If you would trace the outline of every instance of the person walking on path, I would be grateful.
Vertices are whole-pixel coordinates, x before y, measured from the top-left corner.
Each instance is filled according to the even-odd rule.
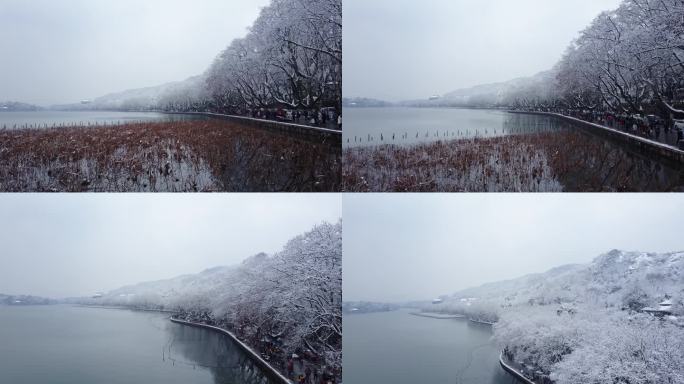
[[[288,377],[292,377],[293,376],[294,368],[294,363],[291,357],[290,359],[288,359],[287,365]]]

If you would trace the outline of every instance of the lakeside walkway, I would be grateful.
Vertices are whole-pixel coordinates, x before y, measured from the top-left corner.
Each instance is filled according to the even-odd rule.
[[[666,159],[680,163],[684,163],[684,151],[674,146],[670,145],[634,134],[599,124],[579,119],[574,117],[552,112],[526,111],[514,111],[512,110],[508,113],[529,114],[551,116],[564,120],[574,125],[593,130],[595,132],[605,134],[628,144],[642,151],[650,153]]]
[[[276,383],[287,384],[292,384],[292,382],[266,361],[259,354],[246,344],[240,340],[231,332],[222,328],[210,325],[200,323],[196,323],[178,319],[170,318],[171,322],[183,325],[207,329],[226,335],[240,347],[263,371],[266,375]]]
[[[514,362],[507,361],[504,356],[503,351],[500,353],[499,360],[500,364],[504,370],[513,376],[520,381],[527,384],[539,384],[527,377],[522,373],[522,367],[517,366]]]
[[[240,122],[262,128],[300,136],[308,138],[314,138],[333,145],[341,146],[342,142],[342,131],[337,129],[326,128],[280,121],[255,118],[243,116],[223,114],[208,112],[162,112],[160,113],[175,115],[187,115],[204,116],[213,118]]]

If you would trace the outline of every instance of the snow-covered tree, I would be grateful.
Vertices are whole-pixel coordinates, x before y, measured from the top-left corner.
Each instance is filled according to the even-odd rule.
[[[554,93],[539,92],[531,97],[529,92],[518,92],[511,96],[516,100],[509,105],[538,109],[551,105],[568,109],[593,110],[605,110],[623,114],[644,113],[656,113],[667,117],[684,115],[684,3],[680,0],[624,0],[616,10],[602,13],[590,24],[570,46],[556,68],[556,80],[548,82],[558,91]],[[556,101],[561,101],[563,105],[557,106]]]
[[[296,109],[315,109],[323,107],[333,107],[341,111],[342,21],[341,0],[273,0],[270,5],[262,10],[247,36],[236,40],[220,54],[208,71],[206,84],[215,108],[222,111],[236,111],[246,109],[281,107]]]

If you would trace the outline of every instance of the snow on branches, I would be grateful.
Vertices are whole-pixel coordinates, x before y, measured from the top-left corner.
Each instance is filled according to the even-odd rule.
[[[684,3],[680,0],[624,0],[616,10],[600,14],[570,47],[553,71],[556,76],[548,84],[555,92],[530,95],[530,90],[522,90],[512,96],[515,105],[528,108],[541,107],[592,110],[597,109],[629,114],[660,112],[664,116],[684,114]]]
[[[342,23],[341,0],[272,0],[270,6],[264,8],[246,37],[235,40],[215,61],[207,73],[206,85],[215,108],[221,111],[232,111],[242,109],[281,107],[297,109],[312,109],[326,107],[341,109]]]
[[[271,256],[262,253],[249,258],[239,266],[218,275],[219,279],[213,279],[202,284],[194,284],[196,289],[178,293],[169,306],[181,312],[186,319],[213,323],[233,331],[243,340],[262,352],[268,349],[270,358],[283,361],[293,353],[306,356],[328,367],[332,375],[341,370],[342,320],[342,223],[332,224],[325,223],[315,226],[312,230],[289,241],[282,251]]]

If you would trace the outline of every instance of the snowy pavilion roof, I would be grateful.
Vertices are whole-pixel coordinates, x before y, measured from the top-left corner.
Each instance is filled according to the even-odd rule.
[[[662,307],[663,306],[672,306],[673,303],[671,299],[667,299],[658,304]]]

